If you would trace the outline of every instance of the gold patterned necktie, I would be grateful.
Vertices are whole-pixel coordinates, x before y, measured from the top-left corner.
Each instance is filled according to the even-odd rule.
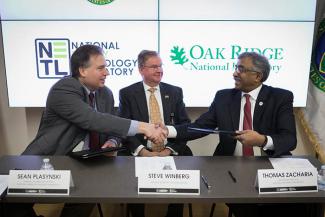
[[[149,88],[148,90],[150,93],[149,101],[150,119],[151,123],[155,124],[163,122],[162,121],[161,114],[160,112],[159,105],[154,93],[156,90],[156,88]],[[152,143],[152,151],[156,151],[158,152],[164,149],[164,144],[158,144]]]

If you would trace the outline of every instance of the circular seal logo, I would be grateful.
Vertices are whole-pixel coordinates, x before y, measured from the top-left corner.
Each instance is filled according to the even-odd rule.
[[[112,3],[114,0],[87,0],[90,2],[97,5],[104,5]]]
[[[320,24],[319,28],[318,35],[319,36],[317,42],[314,52],[312,62],[310,76],[310,78],[314,85],[318,88],[324,92],[325,92],[325,18]]]

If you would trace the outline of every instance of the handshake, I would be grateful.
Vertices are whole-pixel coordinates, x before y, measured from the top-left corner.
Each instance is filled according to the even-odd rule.
[[[168,131],[167,127],[163,124],[162,123],[156,124],[141,122],[139,122],[139,133],[140,133],[144,134],[146,138],[150,140],[154,143],[159,144],[163,143],[164,141],[167,137],[169,132]]]

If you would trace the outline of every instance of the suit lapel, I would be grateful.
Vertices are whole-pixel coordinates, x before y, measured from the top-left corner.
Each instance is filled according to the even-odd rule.
[[[236,130],[240,129],[239,128],[240,109],[241,101],[241,91],[235,91],[234,96],[233,94],[233,99],[232,99],[230,104],[229,105],[229,110],[231,113],[231,117],[233,125],[233,129]]]
[[[170,92],[169,94],[168,89],[163,83],[160,83],[160,90],[162,103],[163,111],[164,120],[165,124],[169,124],[170,122],[171,104]]]
[[[253,128],[256,130],[260,128],[259,127],[260,120],[264,112],[267,100],[267,97],[269,93],[269,88],[268,90],[267,86],[263,85],[261,89],[257,98],[254,110],[253,124]]]
[[[96,103],[96,107],[97,111],[104,112],[105,105],[103,104],[106,103],[102,100],[100,99],[102,98],[100,94],[100,91],[96,91],[95,97]]]
[[[82,92],[84,95],[84,102],[85,102],[89,105],[90,105],[90,101],[89,96],[86,90],[82,85],[81,87],[80,87]]]
[[[142,83],[143,82],[139,82],[137,86],[136,84],[136,88],[134,94],[135,98],[138,108],[139,114],[140,112],[141,119],[145,121],[145,122],[149,122],[148,108],[147,105],[146,96],[144,91],[144,87]]]

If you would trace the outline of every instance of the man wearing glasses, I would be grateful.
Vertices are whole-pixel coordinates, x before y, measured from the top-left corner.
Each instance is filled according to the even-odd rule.
[[[236,135],[232,136],[228,134],[219,134],[220,141],[213,155],[236,156],[253,156],[266,155],[274,157],[284,155],[290,155],[290,151],[294,150],[297,142],[296,135],[295,121],[293,113],[293,95],[290,91],[265,85],[262,83],[268,79],[270,71],[270,65],[267,58],[254,52],[246,52],[238,55],[238,61],[233,76],[235,83],[235,88],[221,90],[217,92],[209,110],[192,123],[175,126],[167,126],[169,133],[168,137],[172,138],[176,137],[176,141],[192,140],[208,135],[201,133],[196,133],[192,131],[188,131],[188,127],[215,129],[230,131],[236,131]],[[307,216],[307,208],[302,204],[298,206],[294,204],[228,204],[236,217],[245,216]]]
[[[34,140],[28,146],[23,153],[23,155],[68,155],[78,146],[82,149],[97,149],[115,146],[117,142],[116,136],[124,137],[128,136],[132,136],[139,133],[156,142],[162,142],[166,137],[163,130],[156,127],[156,125],[137,121],[124,119],[116,116],[113,113],[114,100],[111,90],[105,86],[105,80],[108,75],[106,67],[106,62],[102,48],[94,45],[83,45],[74,51],[70,59],[71,72],[72,76],[68,76],[63,78],[54,84],[48,95],[46,107],[42,116],[38,132]],[[60,215],[62,217],[90,217],[94,204],[80,204],[70,203],[65,205]],[[5,212],[4,216],[27,217],[35,217],[36,213],[33,209],[33,204],[24,204],[8,203],[5,208]]]
[[[188,131],[188,127],[216,129],[230,131],[237,131],[237,135],[233,137],[225,134],[219,134],[220,141],[213,155],[257,156],[262,154],[266,154],[270,156],[277,156],[290,154],[290,151],[294,150],[296,146],[296,133],[295,122],[293,112],[293,95],[290,91],[265,85],[262,83],[268,79],[270,71],[270,64],[266,58],[254,52],[246,52],[239,55],[238,60],[233,76],[235,83],[235,88],[221,90],[217,92],[213,101],[207,112],[203,114],[194,122],[190,124],[186,124],[173,127],[168,127],[169,131],[169,138],[176,137],[176,140],[193,140],[204,136],[207,134],[195,133]]]
[[[163,74],[162,61],[157,52],[148,50],[142,50],[138,56],[138,68],[143,80],[120,90],[119,94],[120,98],[119,115],[124,118],[131,118],[140,121],[145,121],[156,124],[159,123],[164,123],[169,125],[191,123],[185,110],[185,106],[183,100],[183,94],[181,88],[161,82]],[[144,156],[148,157],[153,156],[186,155],[192,155],[191,151],[185,142],[172,143],[166,140],[164,143],[158,144],[145,140],[142,136],[136,136],[132,137],[128,137],[123,143],[129,150],[125,155]],[[183,204],[170,204],[168,208],[167,217],[183,217]],[[144,217],[144,204],[129,204],[128,207],[131,212],[133,217]]]

